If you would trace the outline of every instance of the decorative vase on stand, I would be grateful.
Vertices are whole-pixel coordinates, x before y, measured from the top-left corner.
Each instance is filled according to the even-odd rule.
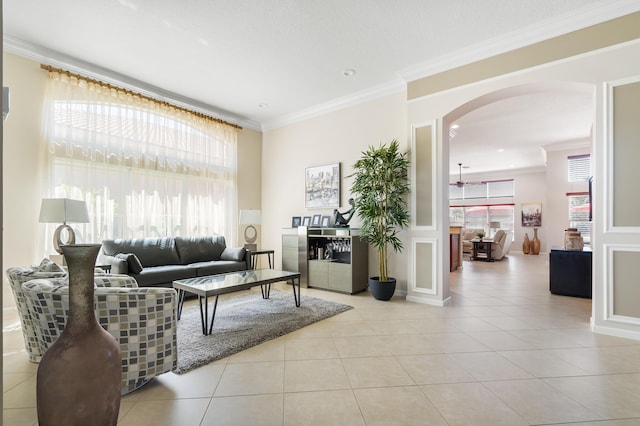
[[[94,266],[100,245],[67,245],[62,248],[69,272],[69,316],[64,330],[60,336],[44,354],[37,372],[37,407],[39,425],[116,425],[119,414],[122,370],[120,346],[115,339],[99,325],[94,312]]]
[[[525,233],[525,236],[523,241],[522,250],[524,254],[528,254],[530,253],[531,243],[528,236],[528,233]]]
[[[541,246],[541,243],[537,235],[538,228],[533,228],[534,234],[533,239],[531,242],[531,254],[534,255],[539,255]]]

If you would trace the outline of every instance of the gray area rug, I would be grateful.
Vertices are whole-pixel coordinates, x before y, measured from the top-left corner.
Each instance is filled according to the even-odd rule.
[[[263,299],[259,290],[255,291],[243,291],[223,296],[219,299],[212,333],[206,337],[202,333],[200,313],[197,301],[184,306],[178,325],[177,341],[178,351],[178,365],[175,373],[182,374],[213,361],[226,357],[251,347],[351,309],[351,306],[302,295],[301,306],[296,308],[292,291],[287,292],[271,289],[270,299]],[[210,317],[213,307],[214,297],[209,297],[209,313]]]

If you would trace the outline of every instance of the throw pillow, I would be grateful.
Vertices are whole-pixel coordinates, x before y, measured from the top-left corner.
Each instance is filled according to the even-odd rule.
[[[43,272],[64,272],[64,269],[49,259],[48,258],[44,258],[41,262],[38,267],[38,271]]]
[[[115,255],[116,258],[122,259],[126,261],[127,263],[129,273],[135,274],[139,274],[143,270],[143,266],[138,258],[135,254],[131,253],[120,253]]]
[[[245,257],[246,250],[243,246],[239,248],[225,248],[220,257],[221,260],[234,261],[243,261]]]

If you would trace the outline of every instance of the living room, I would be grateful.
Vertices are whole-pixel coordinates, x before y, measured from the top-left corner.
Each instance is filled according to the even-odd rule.
[[[399,295],[430,305],[442,306],[450,302],[448,267],[447,251],[448,221],[448,186],[450,173],[447,130],[457,117],[451,112],[475,99],[507,88],[544,82],[579,82],[592,85],[594,94],[593,151],[567,149],[548,153],[547,162],[555,171],[553,175],[510,176],[516,179],[528,179],[527,192],[518,192],[516,203],[540,201],[543,207],[542,252],[561,243],[566,215],[557,214],[552,207],[571,190],[557,185],[557,178],[568,155],[592,152],[596,176],[603,176],[596,184],[595,223],[594,276],[600,277],[594,283],[593,329],[612,335],[636,339],[640,336],[639,313],[624,306],[611,307],[607,298],[614,294],[617,298],[628,299],[636,296],[635,283],[626,269],[620,270],[614,281],[612,257],[619,251],[635,252],[640,247],[634,222],[617,225],[629,231],[623,235],[605,220],[614,208],[630,208],[628,204],[617,205],[607,194],[615,184],[617,199],[625,198],[637,204],[636,190],[615,179],[608,155],[612,152],[624,157],[625,144],[614,148],[607,132],[609,124],[605,112],[610,112],[609,97],[604,84],[613,84],[617,87],[633,86],[640,71],[640,13],[634,12],[602,28],[590,28],[602,37],[583,39],[577,34],[579,48],[567,51],[560,48],[567,39],[555,39],[556,49],[546,49],[552,54],[525,61],[516,58],[507,65],[489,61],[490,74],[479,73],[472,65],[481,65],[481,59],[445,75],[441,80],[407,74],[403,82],[382,89],[362,102],[344,102],[315,114],[303,115],[262,128],[242,127],[237,136],[237,210],[260,208],[262,214],[258,245],[276,250],[276,266],[280,263],[282,229],[290,226],[291,218],[310,213],[304,207],[304,171],[306,167],[340,162],[343,175],[341,209],[347,208],[350,168],[367,147],[397,138],[408,152],[416,141],[415,129],[429,125],[433,130],[433,159],[428,168],[433,178],[433,221],[431,225],[407,229],[402,236],[407,250],[391,258],[392,269],[399,281]],[[47,73],[39,67],[43,59],[30,57],[15,46],[3,52],[3,85],[11,88],[11,112],[4,126],[3,160],[4,201],[3,267],[34,264],[50,254],[46,248],[50,242],[38,220],[39,203],[48,189],[42,183],[47,172],[42,129],[33,123],[41,123]],[[429,277],[415,277],[415,244],[431,244],[434,254]],[[242,227],[225,236],[235,244],[242,244]],[[514,52],[533,57],[532,48],[524,46]],[[627,177],[635,178],[638,172],[632,168],[621,168]],[[512,249],[518,249],[524,233],[520,228]],[[4,302],[13,300],[8,286],[3,285]],[[465,71],[477,77],[460,77]],[[316,211],[329,216],[331,210]],[[617,35],[606,38],[599,32]],[[375,271],[374,262],[370,262],[370,272]]]

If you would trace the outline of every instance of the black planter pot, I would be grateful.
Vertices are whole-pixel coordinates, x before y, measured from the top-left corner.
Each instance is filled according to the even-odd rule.
[[[368,281],[369,289],[374,298],[378,300],[387,301],[391,299],[394,294],[396,286],[396,278],[391,278],[387,281],[382,281],[378,280],[378,277],[370,277]]]

